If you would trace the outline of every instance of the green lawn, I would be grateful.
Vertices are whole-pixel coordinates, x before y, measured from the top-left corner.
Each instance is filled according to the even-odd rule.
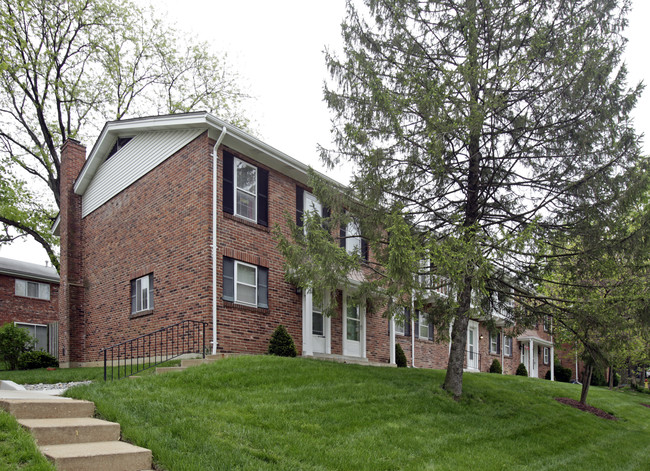
[[[21,427],[11,415],[1,410],[0,415],[0,469],[4,471],[55,471],[54,467],[38,450],[33,439],[29,433]]]
[[[123,438],[153,450],[155,464],[166,470],[264,469],[301,470],[347,469],[353,470],[500,469],[558,470],[627,469],[650,469],[650,410],[639,403],[650,403],[650,395],[592,388],[588,402],[620,418],[611,422],[558,403],[553,397],[579,398],[579,386],[518,377],[483,374],[465,374],[463,400],[456,402],[440,389],[445,372],[429,370],[378,368],[322,362],[314,360],[253,356],[226,359],[179,373],[147,377],[140,380],[100,383],[74,388],[67,395],[94,401],[102,417],[122,423]]]

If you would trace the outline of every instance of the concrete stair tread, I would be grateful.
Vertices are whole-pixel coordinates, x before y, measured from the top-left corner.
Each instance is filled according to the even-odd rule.
[[[116,441],[38,446],[42,453],[53,462],[58,469],[73,471],[91,469],[95,471],[142,470],[151,469],[151,451],[128,443]]]
[[[18,419],[60,418],[73,417],[93,417],[95,408],[94,403],[89,401],[77,400],[62,401],[57,399],[40,399],[36,400],[32,399],[8,399],[6,400],[0,400],[0,408],[11,414]]]
[[[119,440],[120,434],[120,426],[118,423],[110,422],[94,418],[85,417],[81,418],[62,418],[40,419],[18,419],[19,424],[28,429],[34,436],[39,445],[69,444],[74,443],[99,442],[115,440]]]

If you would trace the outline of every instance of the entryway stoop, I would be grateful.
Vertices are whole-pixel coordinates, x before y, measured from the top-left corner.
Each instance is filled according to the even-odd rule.
[[[203,364],[210,363],[226,358],[237,356],[239,356],[242,354],[220,353],[212,355],[208,355],[204,358],[190,359],[181,359],[181,366],[173,367],[156,367],[156,374],[166,373],[171,372],[178,372],[183,371],[189,367],[196,366]]]
[[[93,418],[95,407],[93,402],[59,398],[39,399],[0,399],[0,408],[13,415],[21,425],[32,433],[41,451],[56,467],[60,471],[128,471],[151,470],[152,454],[150,450],[120,441],[120,428],[119,424]]]

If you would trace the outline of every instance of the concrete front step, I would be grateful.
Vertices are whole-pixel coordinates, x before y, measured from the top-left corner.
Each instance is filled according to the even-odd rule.
[[[96,442],[117,441],[120,437],[120,424],[89,417],[82,417],[80,418],[31,419],[18,419],[19,424],[28,429],[34,437],[38,445],[52,445]]]
[[[95,407],[93,402],[80,400],[40,399],[35,400],[29,399],[2,399],[0,402],[0,408],[11,414],[17,419],[34,419],[67,418],[93,417]]]
[[[60,471],[134,471],[151,469],[152,455],[150,450],[119,441],[98,442],[75,444],[51,445],[39,446],[41,451],[56,467]]]
[[[177,372],[184,371],[186,368],[199,365],[213,362],[222,359],[241,355],[239,354],[221,353],[212,355],[208,355],[204,358],[190,359],[181,359],[181,366],[175,367],[156,367],[156,374],[159,374],[171,372]]]

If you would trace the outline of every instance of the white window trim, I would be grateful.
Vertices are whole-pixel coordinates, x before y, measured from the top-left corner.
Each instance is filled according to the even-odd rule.
[[[45,328],[46,330],[46,336],[44,350],[42,351],[47,351],[48,345],[48,340],[47,338],[49,331],[48,325],[44,324],[40,324],[24,322],[14,321],[14,326],[18,327],[23,326],[34,327],[38,327]],[[33,336],[31,330],[29,333],[35,341],[39,341],[35,334],[35,330]]]
[[[258,267],[255,265],[235,260],[234,273],[234,301],[238,304],[252,306],[257,307],[258,288],[257,284],[258,276]],[[255,283],[252,285],[238,280],[238,265],[249,267],[254,269],[255,275]],[[238,300],[238,284],[254,288],[255,292],[255,303],[250,303]]]
[[[314,212],[319,216],[323,216],[323,206],[321,202],[312,194],[304,190],[303,199],[303,214],[307,214],[309,212]],[[303,224],[304,228],[304,233],[307,234],[307,230],[306,225]]]
[[[258,168],[251,164],[235,157],[233,157],[233,174],[233,190],[234,194],[233,197],[234,205],[233,211],[234,215],[253,222],[257,223],[257,188]],[[255,170],[255,194],[249,191],[238,187],[238,174],[237,170],[239,162]],[[255,201],[253,218],[238,213],[238,191],[240,190],[249,195],[253,196]]]
[[[136,295],[135,293],[136,301],[136,310],[131,312],[134,314],[153,310],[153,295],[151,292],[150,281],[151,273],[146,275],[135,279],[135,285]],[[146,291],[147,295],[146,297],[147,305],[145,309],[142,304],[142,287],[143,282],[146,282]],[[140,302],[138,305],[138,294],[140,294]],[[130,294],[133,296],[133,293]]]
[[[323,309],[319,306],[312,302],[312,319],[314,314],[319,314],[323,317],[322,332],[319,334],[314,332],[313,321],[312,322],[312,335],[314,335],[319,336],[324,338],[325,336],[325,318],[322,314]]]
[[[20,279],[16,278],[15,281],[15,294],[16,296],[47,301],[50,301],[51,298],[50,287],[49,283],[45,283],[31,280]],[[38,292],[38,296],[29,296],[29,283],[33,283],[37,285]],[[22,288],[18,289],[20,285]]]
[[[504,356],[508,357],[512,357],[512,337],[506,336],[504,338],[504,344],[503,348]]]
[[[489,353],[492,354],[497,354],[498,352],[498,347],[497,349],[498,343],[498,333],[490,333],[489,336]],[[494,343],[494,347],[493,349],[493,345]]]
[[[430,339],[429,338],[429,322],[421,312],[418,315],[418,338],[426,340]],[[423,326],[426,326],[426,336],[421,336]]]
[[[548,347],[543,347],[543,363],[544,365],[548,365],[550,361],[550,348]]]
[[[349,255],[355,252],[361,254],[361,238],[359,226],[356,222],[353,221],[347,224],[346,231],[346,250]]]

